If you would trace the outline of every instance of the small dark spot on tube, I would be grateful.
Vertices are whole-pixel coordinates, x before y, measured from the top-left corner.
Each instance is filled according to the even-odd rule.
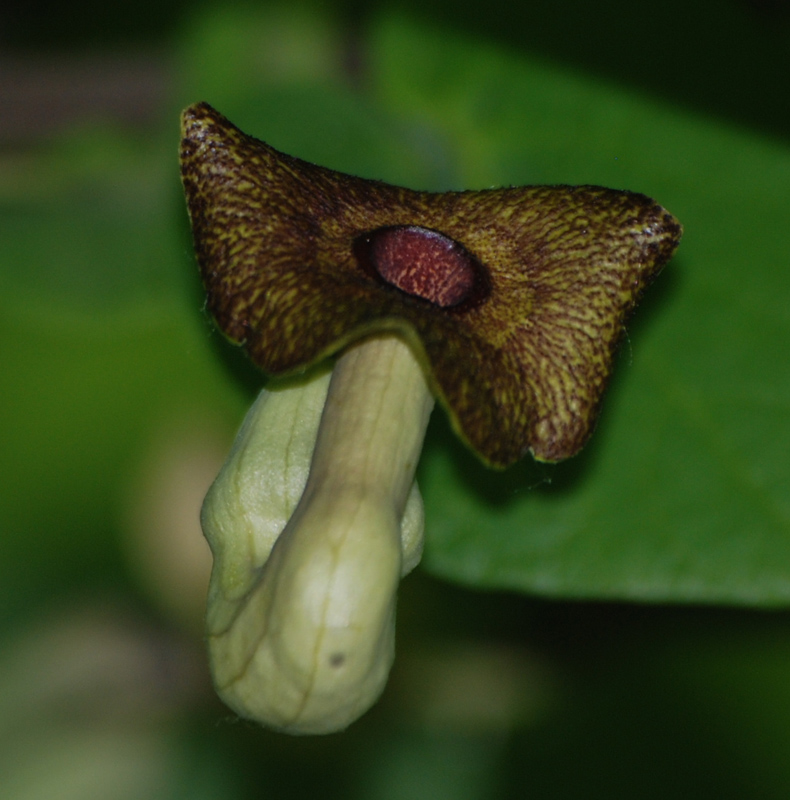
[[[329,662],[331,667],[338,668],[344,664],[345,660],[345,655],[342,653],[335,653],[330,656]]]

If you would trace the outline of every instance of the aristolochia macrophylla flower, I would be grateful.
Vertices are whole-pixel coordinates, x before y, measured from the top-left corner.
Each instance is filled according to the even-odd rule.
[[[577,453],[592,431],[627,315],[678,245],[682,226],[666,210],[644,195],[596,187],[543,186],[446,193],[419,192],[328,170],[279,152],[240,131],[206,103],[189,107],[183,114],[182,175],[209,308],[224,334],[243,345],[259,367],[273,375],[298,372],[372,333],[392,331],[404,337],[421,362],[431,388],[449,414],[458,432],[485,461],[496,466],[507,466],[529,451],[539,460],[556,461]]]
[[[577,452],[591,432],[626,315],[677,246],[681,230],[675,219],[646,196],[594,187],[537,187],[440,194],[412,191],[327,170],[287,156],[242,133],[206,104],[190,107],[183,116],[182,175],[209,307],[221,329],[271,375],[299,373],[337,353],[331,375],[314,373],[264,392],[246,419],[229,459],[204,502],[201,520],[214,557],[207,617],[209,651],[215,686],[227,704],[241,715],[290,733],[326,733],[343,729],[370,707],[383,689],[394,654],[395,599],[399,578],[418,562],[422,544],[422,511],[414,474],[435,395],[443,402],[460,434],[489,463],[503,467],[531,450],[537,459],[558,460]]]

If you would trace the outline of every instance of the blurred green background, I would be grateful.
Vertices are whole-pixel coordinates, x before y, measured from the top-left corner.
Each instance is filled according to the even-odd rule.
[[[790,792],[790,377],[790,102],[790,4],[781,0],[669,0],[660,6],[618,2],[449,3],[442,0],[316,3],[17,2],[0,11],[0,671],[0,792],[4,798],[416,798],[786,798]],[[193,101],[207,100],[241,127],[286,152],[355,174],[435,190],[529,183],[597,183],[649,193],[683,221],[687,235],[631,324],[598,430],[582,456],[552,468],[525,462],[503,473],[488,472],[455,441],[440,410],[434,414],[420,471],[428,521],[424,565],[401,586],[396,666],[381,703],[343,735],[287,738],[236,720],[211,693],[201,638],[208,555],[196,522],[199,505],[262,378],[213,330],[202,305],[177,170],[178,113]]]

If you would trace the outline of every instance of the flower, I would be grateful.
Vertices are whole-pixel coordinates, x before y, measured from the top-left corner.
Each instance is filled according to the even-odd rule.
[[[328,170],[288,156],[245,134],[203,102],[183,112],[182,175],[208,307],[221,330],[271,376],[304,376],[285,387],[264,390],[245,421],[229,459],[205,499],[201,520],[214,556],[207,619],[211,667],[218,693],[239,714],[291,733],[325,733],[343,729],[371,706],[384,687],[394,655],[394,618],[398,580],[420,560],[423,532],[422,506],[414,475],[435,395],[446,408],[459,434],[490,465],[504,467],[531,451],[538,460],[555,461],[575,454],[591,434],[627,314],[677,246],[682,230],[676,219],[644,195],[595,187],[529,187],[439,194],[413,191]],[[321,364],[336,354],[331,380]]]

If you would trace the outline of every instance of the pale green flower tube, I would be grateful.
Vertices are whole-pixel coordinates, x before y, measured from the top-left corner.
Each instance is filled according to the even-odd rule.
[[[421,369],[406,345],[395,337],[378,337],[347,350],[333,370],[291,387],[262,392],[243,424],[231,454],[205,500],[201,520],[214,557],[207,616],[211,668],[218,694],[240,715],[291,733],[328,733],[345,728],[373,704],[383,689],[394,655],[394,615],[398,580],[418,563],[422,551],[423,505],[413,476],[433,402]]]

